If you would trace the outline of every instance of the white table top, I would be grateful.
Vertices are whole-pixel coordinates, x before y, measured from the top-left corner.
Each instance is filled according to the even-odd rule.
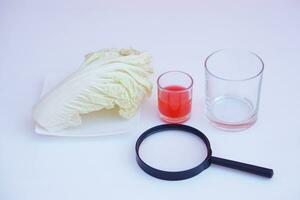
[[[192,1],[150,1],[146,2],[136,1],[62,1],[58,0],[48,1],[29,0],[23,1],[12,0],[0,2],[0,94],[1,98],[0,169],[0,200],[33,200],[132,199],[245,199],[283,199],[296,200],[300,199],[300,134],[299,129],[300,103],[299,99],[300,47],[300,2],[295,0],[277,1]],[[156,71],[155,77],[162,72],[171,69],[183,70],[193,75],[195,82],[195,100],[192,119],[186,123],[201,129],[210,139],[216,155],[273,168],[275,173],[273,179],[266,179],[214,166],[194,178],[178,182],[171,182],[155,179],[142,172],[135,163],[134,148],[135,141],[140,132],[116,136],[92,138],[60,138],[34,135],[31,115],[32,107],[37,101],[41,91],[43,81],[47,74],[54,72],[70,73],[78,67],[86,53],[108,47],[129,47],[149,51],[153,56],[153,65]],[[255,51],[262,57],[266,65],[264,75],[261,101],[258,122],[251,128],[242,132],[232,133],[219,131],[208,124],[203,115],[204,78],[203,63],[206,56],[214,50],[227,47],[239,47]],[[149,99],[143,106],[140,131],[160,123],[155,108],[155,99]]]

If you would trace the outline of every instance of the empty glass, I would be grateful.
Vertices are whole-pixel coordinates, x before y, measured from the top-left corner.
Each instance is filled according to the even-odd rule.
[[[261,85],[263,74],[264,64],[261,58],[254,53],[247,51],[227,49],[219,50],[209,55],[205,61],[206,87],[206,115],[212,124],[217,127],[226,130],[239,131],[250,127],[256,122],[260,96]]]

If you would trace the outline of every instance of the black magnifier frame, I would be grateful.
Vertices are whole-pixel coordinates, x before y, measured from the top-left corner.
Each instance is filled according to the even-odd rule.
[[[141,169],[151,176],[161,179],[174,181],[177,180],[182,180],[187,179],[199,174],[204,170],[208,168],[212,164],[214,164],[246,172],[254,174],[268,178],[271,178],[274,174],[272,169],[257,166],[253,165],[225,159],[212,156],[212,152],[209,140],[202,132],[197,129],[190,126],[185,125],[181,124],[162,124],[164,125],[159,125],[151,128],[144,132],[138,139],[136,143],[135,149],[136,153],[136,160]],[[205,159],[197,166],[187,170],[181,171],[166,171],[158,169],[152,167],[142,160],[140,156],[139,151],[140,146],[145,139],[150,136],[156,133],[166,131],[168,130],[178,130],[193,134],[199,137],[203,141],[206,146],[207,150],[207,155]]]

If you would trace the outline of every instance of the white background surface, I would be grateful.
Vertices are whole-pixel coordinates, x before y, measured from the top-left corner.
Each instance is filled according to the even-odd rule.
[[[0,0],[0,7],[0,121],[1,125],[0,138],[0,200],[33,200],[126,199],[284,199],[295,200],[300,199],[300,136],[299,127],[300,103],[299,80],[300,64],[299,58],[300,52],[300,4],[298,0],[275,1],[188,1],[106,1],[76,1]],[[140,132],[125,135],[94,138],[59,138],[34,135],[31,115],[32,107],[38,99],[44,79],[49,72],[72,72],[80,65],[86,53],[108,47],[127,47],[129,46],[148,51],[153,55],[153,64],[157,74],[170,69],[180,69],[192,74],[195,80],[193,118],[187,123],[202,130],[210,138],[215,155],[274,168],[275,176],[270,180],[214,166],[194,178],[179,182],[167,182],[150,177],[141,171],[135,163],[134,150],[135,141]],[[223,132],[215,129],[208,124],[203,115],[203,105],[204,83],[203,62],[206,56],[213,51],[225,47],[240,47],[256,51],[266,63],[258,122],[251,129],[238,133]],[[157,117],[155,99],[146,102],[143,108],[141,125],[138,129],[142,131],[160,122]]]

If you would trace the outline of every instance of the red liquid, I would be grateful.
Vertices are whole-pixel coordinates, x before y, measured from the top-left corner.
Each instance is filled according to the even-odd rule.
[[[169,86],[164,88],[164,89],[158,91],[158,105],[160,113],[165,116],[169,118],[183,118],[183,120],[178,122],[178,123],[186,120],[188,119],[183,117],[187,116],[191,111],[191,94],[190,90],[186,90],[186,88],[181,86],[173,85],[174,86]]]

